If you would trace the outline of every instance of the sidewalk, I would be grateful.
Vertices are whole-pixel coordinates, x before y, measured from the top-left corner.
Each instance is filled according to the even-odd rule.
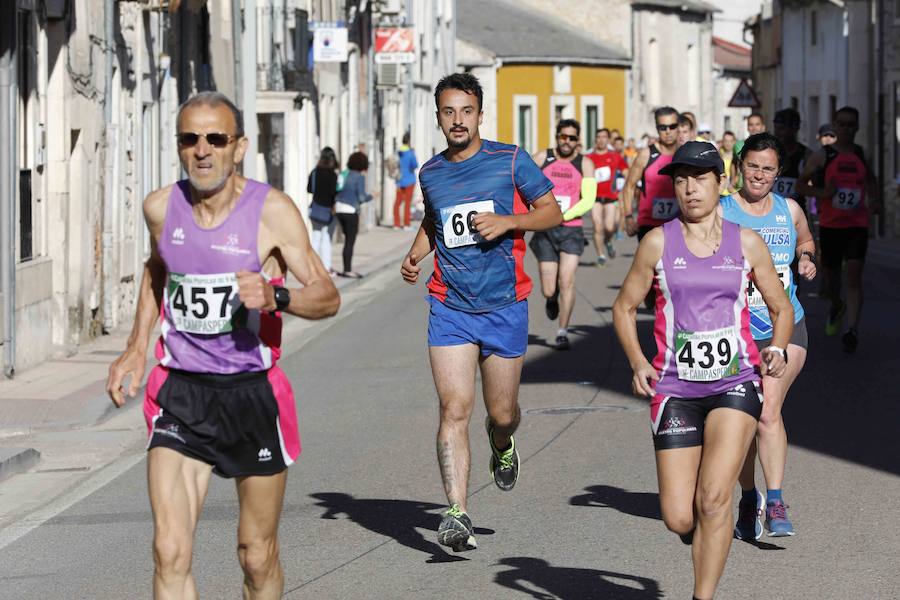
[[[81,429],[102,423],[118,412],[107,396],[105,389],[109,365],[123,350],[130,331],[130,323],[79,348],[74,355],[51,359],[8,380],[0,379],[0,480],[34,467],[40,460],[40,448],[29,447],[21,443],[32,434],[43,432],[55,432]],[[416,232],[398,231],[384,227],[377,227],[358,236],[354,254],[354,268],[365,277],[361,279],[334,278],[336,285],[342,292],[368,280],[370,276],[384,269],[398,267]],[[283,337],[286,351],[290,351],[292,337],[308,322],[289,317],[285,320]],[[334,264],[340,264],[343,244],[335,244],[333,250]],[[139,403],[143,395],[141,391],[137,397],[129,400],[126,407]],[[147,373],[155,362],[150,348]]]

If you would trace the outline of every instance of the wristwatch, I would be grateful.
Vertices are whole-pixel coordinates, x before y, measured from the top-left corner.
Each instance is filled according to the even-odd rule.
[[[780,353],[784,360],[785,364],[787,364],[788,360],[788,356],[785,349],[775,346],[770,345],[767,349],[771,351],[774,351]]]
[[[291,298],[290,290],[284,287],[280,287],[276,286],[274,289],[274,296],[276,304],[276,311],[283,311],[289,306]]]
[[[808,256],[809,260],[815,265],[816,265],[816,258],[813,252],[809,251],[802,251],[801,254],[801,258],[804,256]]]

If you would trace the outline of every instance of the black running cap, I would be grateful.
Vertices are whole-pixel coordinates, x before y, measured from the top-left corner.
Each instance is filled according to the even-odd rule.
[[[688,166],[714,170],[718,176],[724,173],[724,163],[717,149],[710,142],[690,141],[680,147],[675,153],[671,162],[659,170],[659,174],[673,176],[680,166]]]
[[[835,135],[833,126],[830,123],[820,126],[818,132],[819,137],[827,135],[831,136],[836,137]]]

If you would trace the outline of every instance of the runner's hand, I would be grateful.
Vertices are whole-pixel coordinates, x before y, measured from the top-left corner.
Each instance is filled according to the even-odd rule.
[[[632,237],[636,235],[638,230],[636,219],[632,216],[627,216],[624,218],[625,230],[628,236]]]
[[[817,269],[815,264],[807,255],[803,255],[798,263],[798,272],[802,277],[808,281],[812,281],[815,277],[817,273]]]
[[[407,254],[402,263],[400,271],[403,280],[412,285],[417,283],[419,272],[421,271],[421,267],[417,265],[418,257],[413,253]]]
[[[490,212],[483,212],[475,215],[472,219],[472,223],[479,235],[489,242],[496,239],[513,229],[512,219],[508,216],[500,215]]]
[[[636,396],[643,397],[651,397],[655,394],[650,381],[659,381],[659,376],[655,368],[645,361],[643,364],[635,368],[632,382],[633,392]]]
[[[107,384],[107,392],[116,407],[122,407],[126,400],[126,395],[134,398],[137,394],[144,375],[146,360],[146,354],[129,348],[118,357],[111,365],[109,369]],[[130,375],[130,381],[126,391],[123,385],[124,379]]]
[[[246,271],[240,271],[236,273],[238,286],[238,297],[242,304],[249,310],[257,310],[269,312],[276,310],[277,306],[275,301],[274,292],[274,287],[265,279],[261,273]]]
[[[778,378],[784,375],[786,368],[786,363],[781,353],[772,351],[768,348],[764,348],[761,353],[763,370],[763,375],[767,375],[774,378]]]

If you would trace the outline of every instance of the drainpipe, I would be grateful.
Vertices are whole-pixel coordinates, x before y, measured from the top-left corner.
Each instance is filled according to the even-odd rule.
[[[113,297],[114,293],[113,272],[113,260],[114,216],[113,205],[115,194],[114,170],[116,146],[116,135],[112,112],[112,84],[115,41],[114,36],[115,32],[114,25],[115,7],[114,0],[106,0],[104,13],[105,19],[104,31],[106,55],[105,66],[104,105],[104,122],[105,126],[104,137],[105,144],[104,167],[104,192],[102,250],[102,292],[103,334],[109,333],[113,326]]]
[[[242,89],[241,43],[243,32],[243,18],[240,4],[242,0],[231,0],[232,40],[232,50],[234,62],[234,81],[235,83],[233,100],[238,108],[242,108],[244,101]]]
[[[17,125],[16,105],[17,89],[16,53],[17,45],[17,10],[15,4],[11,3],[2,9],[6,12],[0,20],[0,40],[6,40],[0,51],[0,284],[2,291],[3,336],[1,340],[3,351],[3,372],[7,378],[12,378],[15,370],[15,268],[16,261],[15,248],[15,221],[17,202]]]

